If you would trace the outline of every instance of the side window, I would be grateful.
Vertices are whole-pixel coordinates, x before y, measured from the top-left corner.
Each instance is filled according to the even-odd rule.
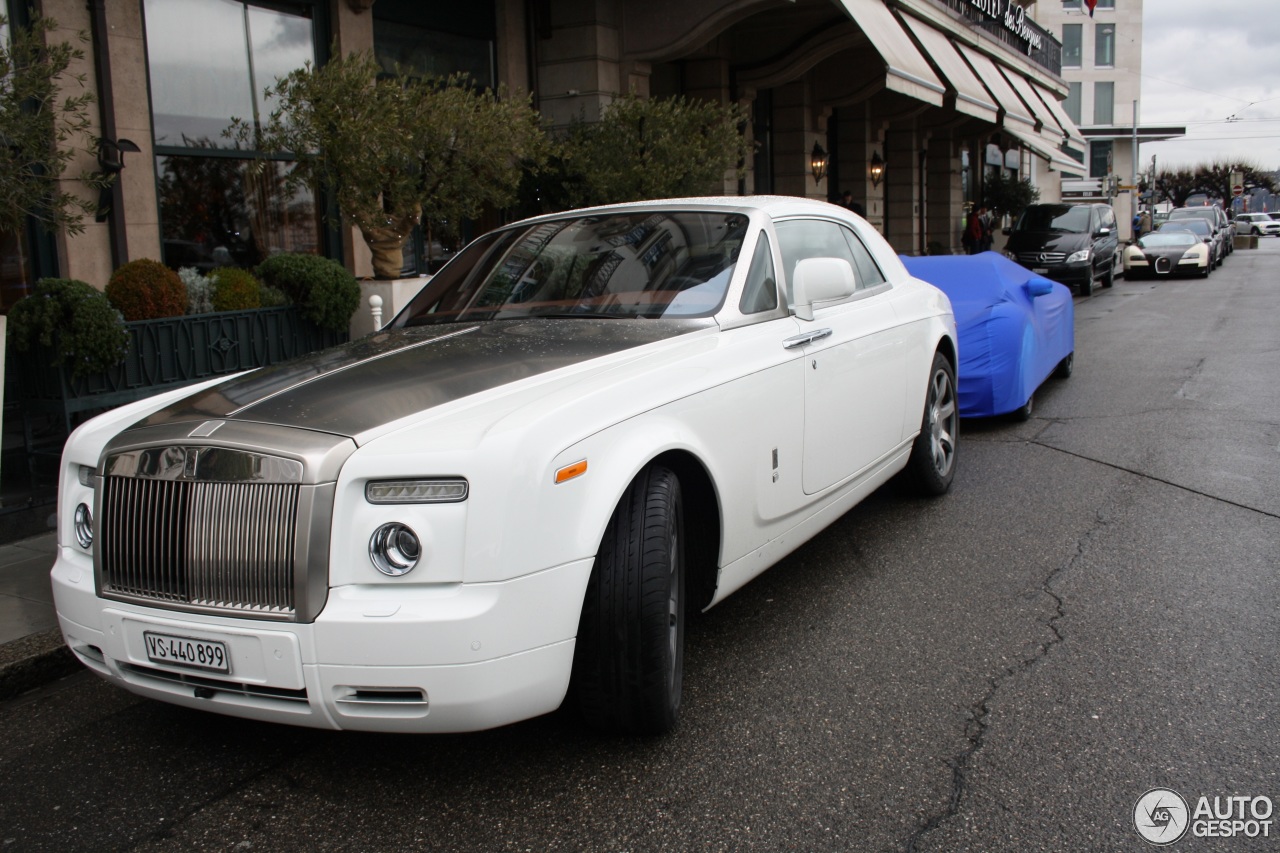
[[[797,219],[777,223],[775,228],[779,241],[779,248],[786,277],[786,284],[789,306],[794,304],[792,285],[794,272],[798,261],[809,258],[839,258],[848,261],[856,274],[861,274],[840,226],[832,221]]]
[[[776,309],[778,305],[776,279],[775,271],[770,243],[766,235],[762,233],[755,250],[740,303],[740,311],[744,314],[753,314]]]
[[[850,248],[854,261],[854,268],[856,272],[859,290],[875,287],[885,282],[885,278],[868,249],[857,235],[847,228],[841,230]]]

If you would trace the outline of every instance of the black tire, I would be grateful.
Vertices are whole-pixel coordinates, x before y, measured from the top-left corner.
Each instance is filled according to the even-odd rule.
[[[589,725],[609,732],[644,735],[663,734],[675,726],[680,706],[685,615],[685,553],[682,494],[678,477],[666,467],[651,466],[637,476],[621,499],[605,531],[588,584],[580,620],[572,678],[575,701]]]
[[[1090,270],[1089,274],[1083,282],[1079,286],[1079,294],[1083,297],[1091,296],[1094,288],[1094,279],[1092,270]]]
[[[907,470],[921,493],[931,496],[942,495],[948,491],[954,478],[959,428],[959,418],[955,371],[942,353],[935,353],[929,377],[920,433],[915,440],[907,465]]]
[[[1053,376],[1059,379],[1067,379],[1072,375],[1074,366],[1074,350],[1061,360],[1055,368]]]
[[[1115,277],[1115,257],[1108,264],[1106,273],[1104,275],[1102,283],[1102,288],[1113,288]]]
[[[1030,420],[1032,416],[1034,408],[1034,392],[1022,406],[1012,412],[1011,416],[1015,421],[1025,422]]]
[[[1198,277],[1202,279],[1206,279],[1209,277],[1211,270],[1211,266],[1207,265],[1198,272]]]
[[[1252,229],[1252,234],[1255,236],[1261,236],[1261,229],[1256,226]]]

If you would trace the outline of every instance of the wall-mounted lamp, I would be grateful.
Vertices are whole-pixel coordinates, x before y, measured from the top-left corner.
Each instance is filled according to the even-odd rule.
[[[869,164],[869,175],[874,187],[878,187],[884,175],[885,162],[878,151],[874,151]]]
[[[814,177],[815,183],[820,183],[826,175],[829,162],[829,158],[827,153],[818,142],[815,141],[811,153],[811,173]]]
[[[140,153],[141,150],[137,144],[126,138],[112,140],[103,138],[98,140],[98,161],[104,175],[112,179],[111,182],[101,188],[95,222],[106,222],[112,210],[112,203],[115,198],[113,188],[120,181],[119,174],[124,167],[124,153]]]

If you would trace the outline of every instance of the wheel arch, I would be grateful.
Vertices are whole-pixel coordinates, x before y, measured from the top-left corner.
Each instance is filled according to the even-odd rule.
[[[712,477],[699,458],[687,450],[669,450],[655,457],[645,466],[662,465],[672,470],[680,482],[685,515],[686,542],[690,543],[686,556],[688,601],[699,610],[705,609],[713,600],[718,583],[718,564],[722,535],[720,499]],[[689,536],[691,529],[697,535]]]

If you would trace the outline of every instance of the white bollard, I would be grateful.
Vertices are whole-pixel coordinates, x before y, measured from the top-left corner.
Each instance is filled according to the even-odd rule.
[[[380,330],[382,326],[382,311],[383,299],[380,295],[374,294],[368,298],[373,322],[374,331]]]

